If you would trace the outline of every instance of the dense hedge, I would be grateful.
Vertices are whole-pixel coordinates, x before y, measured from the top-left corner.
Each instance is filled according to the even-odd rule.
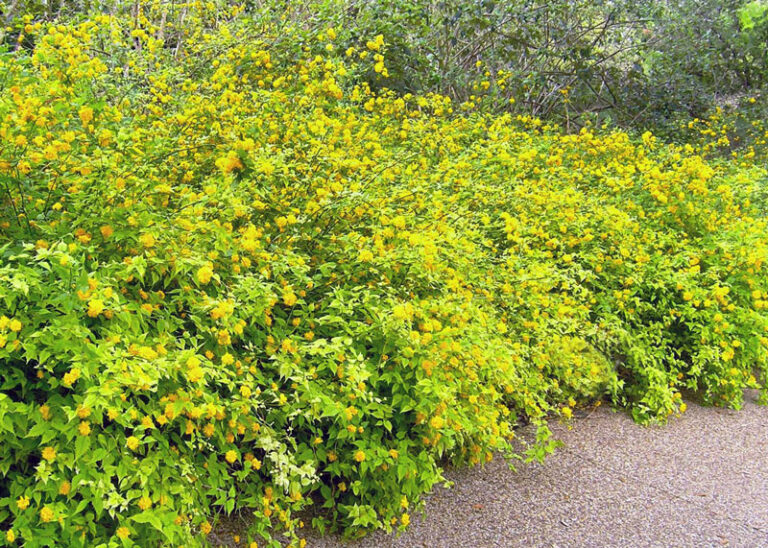
[[[545,418],[602,397],[629,408],[639,421],[661,420],[685,409],[680,391],[694,390],[710,403],[738,407],[744,387],[766,387],[768,361],[766,171],[745,154],[731,161],[707,160],[690,147],[666,146],[648,133],[636,139],[624,133],[586,130],[571,136],[532,118],[492,115],[437,95],[375,94],[358,78],[369,71],[386,74],[386,37],[369,36],[353,49],[335,48],[336,29],[310,33],[224,17],[201,6],[187,14],[184,43],[166,44],[148,21],[100,17],[71,24],[29,24],[25,32],[33,46],[0,56],[0,433],[0,522],[7,544],[89,546],[201,543],[219,513],[247,510],[254,515],[253,538],[274,539],[280,530],[301,545],[298,509],[319,507],[313,526],[351,529],[406,527],[413,505],[440,480],[442,462],[478,464],[497,451],[511,453],[515,426],[533,420],[540,434],[526,456],[537,459],[552,449]]]

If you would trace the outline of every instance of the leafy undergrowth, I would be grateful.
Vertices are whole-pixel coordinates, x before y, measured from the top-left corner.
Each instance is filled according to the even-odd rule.
[[[684,409],[679,390],[697,391],[708,403],[739,407],[744,387],[767,387],[766,169],[750,163],[702,159],[691,147],[665,146],[648,133],[637,139],[619,132],[564,133],[537,120],[483,114],[482,109],[454,108],[446,98],[373,94],[357,77],[365,71],[386,72],[385,39],[372,37],[354,50],[334,50],[335,30],[313,34],[263,27],[242,17],[213,25],[205,13],[189,19],[185,44],[162,44],[149,24],[100,16],[86,22],[27,28],[36,45],[0,57],[0,192],[0,525],[9,544],[106,546],[202,543],[217,512],[253,511],[252,538],[303,544],[297,512],[311,504],[321,508],[312,526],[356,531],[407,526],[410,510],[441,478],[441,463],[478,464],[497,451],[511,453],[515,425],[532,420],[540,429],[528,457],[542,457],[551,447],[545,417],[601,397],[628,408],[639,422],[658,421]]]

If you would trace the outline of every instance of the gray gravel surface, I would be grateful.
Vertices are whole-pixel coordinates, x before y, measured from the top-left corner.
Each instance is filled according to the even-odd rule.
[[[472,547],[652,547],[659,546],[768,547],[768,407],[756,405],[757,395],[751,391],[741,412],[705,407],[690,403],[686,413],[661,427],[639,427],[625,414],[601,407],[568,424],[556,423],[551,425],[556,437],[566,444],[542,464],[519,464],[515,474],[500,457],[481,468],[446,470],[446,477],[455,484],[451,489],[439,488],[428,497],[424,516],[413,516],[410,528],[399,536],[377,532],[353,543],[336,537],[309,537],[309,546],[353,548]]]

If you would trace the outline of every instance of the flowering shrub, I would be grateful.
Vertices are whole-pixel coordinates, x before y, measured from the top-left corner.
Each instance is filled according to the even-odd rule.
[[[544,417],[605,396],[629,408],[639,421],[660,420],[685,409],[680,390],[698,391],[711,403],[738,407],[744,387],[766,387],[768,336],[764,167],[704,159],[691,148],[662,145],[649,133],[636,140],[620,132],[567,135],[534,119],[456,108],[445,97],[374,93],[355,76],[371,69],[386,77],[386,37],[370,37],[355,48],[337,52],[335,28],[314,32],[264,26],[245,17],[213,15],[198,5],[174,45],[161,40],[163,30],[144,16],[131,20],[99,16],[77,23],[26,26],[31,47],[0,56],[0,364],[0,526],[9,545],[123,546],[204,542],[219,513],[246,510],[255,517],[250,534],[277,546],[279,534],[300,545],[301,509],[316,507],[312,526],[358,529],[405,527],[419,498],[441,480],[441,463],[478,464],[497,451],[511,453],[515,425],[536,422],[540,435],[526,456],[538,459],[552,449]]]

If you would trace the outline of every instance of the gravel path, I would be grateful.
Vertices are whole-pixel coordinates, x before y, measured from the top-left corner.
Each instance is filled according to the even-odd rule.
[[[519,464],[517,473],[511,472],[500,457],[482,468],[450,470],[445,475],[456,484],[450,489],[438,488],[427,500],[425,517],[413,516],[411,528],[399,536],[375,533],[359,541],[345,542],[337,537],[309,538],[309,546],[354,548],[553,547],[595,546],[636,547],[665,546],[768,547],[768,407],[756,405],[757,394],[749,393],[744,408],[737,412],[689,404],[688,412],[663,427],[639,427],[626,415],[601,407],[571,424],[551,424],[556,436],[566,444],[542,464]]]

